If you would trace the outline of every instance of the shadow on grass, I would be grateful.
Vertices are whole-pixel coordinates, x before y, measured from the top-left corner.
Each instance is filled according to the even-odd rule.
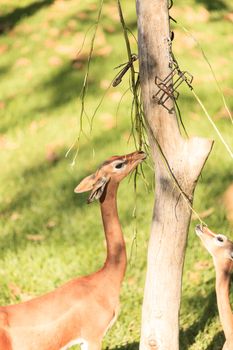
[[[193,298],[187,301],[189,308],[189,312],[192,313],[192,309],[195,310],[199,309],[200,311],[201,317],[199,318],[185,331],[181,330],[180,335],[180,339],[182,346],[182,350],[188,350],[195,342],[196,337],[199,333],[204,331],[205,327],[210,323],[212,319],[218,315],[218,314],[215,290],[213,286],[213,289],[207,297],[197,296],[197,295]],[[220,348],[223,344],[223,335],[220,331],[212,340],[211,343],[206,350],[216,350]],[[214,278],[208,282],[214,286]]]
[[[1,35],[8,32],[14,28],[23,18],[28,17],[33,15],[39,10],[44,7],[51,5],[54,1],[55,0],[45,0],[43,1],[37,1],[30,4],[26,6],[17,8],[11,12],[5,15],[1,16],[0,17],[0,35]]]
[[[225,338],[224,337],[223,332],[218,332],[213,338],[211,342],[206,349],[207,350],[217,350],[222,349],[225,342]]]
[[[224,10],[228,9],[228,7],[226,3],[222,0],[196,0],[196,2],[202,4],[210,11],[217,11]]]
[[[24,126],[31,122],[34,118],[38,120],[46,115],[46,117],[54,117],[57,109],[67,107],[65,106],[76,101],[80,103],[79,97],[82,89],[87,61],[87,55],[81,55],[72,61],[64,63],[61,67],[54,67],[48,72],[46,77],[42,81],[31,88],[16,92],[12,97],[7,98],[7,107],[13,110],[18,98],[17,105],[20,105],[20,118],[18,113],[13,112],[10,119],[8,116],[10,114],[3,114],[1,119],[0,132],[4,133],[20,126]],[[103,63],[103,57],[98,56],[98,50],[93,52],[89,81],[88,85],[87,98],[95,97],[97,106],[105,92],[100,87],[100,82],[103,77],[104,70]],[[23,8],[19,8],[4,16],[0,17],[0,21],[6,30],[6,23],[10,22],[8,28],[12,27],[22,18],[33,14],[37,10],[52,3],[54,0],[47,0],[39,2],[35,2]],[[78,18],[74,15],[68,18],[77,21],[77,29],[82,24],[89,25],[95,23],[96,10],[92,9],[87,9],[82,11],[83,19]],[[25,104],[23,100],[30,94],[31,95],[30,104]],[[116,23],[116,34],[121,31],[120,25]],[[6,73],[4,66],[4,69],[0,70],[0,74]],[[133,22],[130,27],[135,27],[136,22]],[[112,77],[116,74],[112,71]],[[78,42],[77,45],[79,46],[82,44]],[[74,31],[78,31],[75,26]],[[93,21],[91,16],[93,13]]]
[[[49,109],[53,110],[62,106],[66,104],[75,99],[78,100],[83,84],[84,77],[80,70],[75,69],[71,62],[63,66],[50,77],[39,86],[42,91],[46,90],[50,97],[48,103],[45,102],[45,105],[40,106],[40,104],[36,110],[37,111],[46,111]],[[98,90],[97,83],[93,80],[92,80],[88,95]]]
[[[10,69],[11,69],[10,65],[3,65],[5,66],[1,66],[0,69],[0,76],[2,77],[7,74]]]
[[[23,208],[27,208],[29,209],[33,201],[43,192],[44,182],[51,176],[51,172],[59,171],[58,168],[62,166],[63,168],[67,167],[66,161],[64,155],[66,150],[60,150],[56,161],[54,162],[47,161],[46,159],[42,162],[25,170],[21,175],[27,185],[27,189],[22,186],[22,189],[10,203],[5,206],[1,211],[1,215],[8,215]],[[71,177],[68,181],[67,178],[68,174],[64,173],[54,184],[54,187],[56,187],[57,191],[62,191],[63,196],[60,199],[61,203],[57,202],[56,203],[57,206],[64,208],[64,210],[71,210],[72,207],[74,211],[77,205],[80,206],[84,205],[85,202],[82,196],[75,196],[71,190],[75,188],[76,182],[79,182],[85,176],[90,174],[82,174],[80,178],[74,181]]]
[[[5,235],[0,238],[0,248],[3,254],[14,245],[17,250],[25,245],[25,237],[24,230],[30,231],[34,234],[44,231],[46,231],[45,226],[46,222],[53,216],[58,216],[58,221],[60,220],[59,213],[63,216],[67,213],[67,217],[75,215],[77,208],[81,208],[87,205],[87,194],[80,195],[74,194],[74,189],[81,180],[86,176],[90,175],[91,172],[96,170],[95,168],[85,173],[79,171],[76,177],[76,172],[71,173],[68,169],[68,162],[65,156],[67,149],[60,149],[57,158],[56,162],[50,162],[45,159],[37,164],[29,167],[12,180],[17,184],[19,179],[24,179],[20,184],[20,189],[10,201],[1,205],[0,213],[2,221],[7,223],[11,222],[8,232],[9,238]],[[109,144],[117,142],[119,138],[119,133],[122,134],[124,130],[118,129],[116,133],[114,129],[107,132],[104,138],[100,135],[93,139],[93,147],[96,148],[107,143]],[[17,222],[12,221],[12,215],[15,213],[26,215],[31,213],[32,219],[28,218],[29,222],[18,229]],[[80,149],[81,156],[80,157],[85,163],[88,158],[92,157],[92,149],[88,143]]]
[[[6,114],[6,120],[3,114],[0,127],[0,132],[4,133],[17,127],[26,125],[33,120],[32,116],[36,116],[36,120],[39,120],[40,116],[46,114],[46,118],[54,117],[56,110],[68,104],[73,101],[80,101],[79,98],[83,83],[83,73],[73,67],[71,62],[70,62],[54,72],[49,78],[37,86],[32,88],[31,92],[33,99],[37,101],[32,106],[28,107],[20,118],[16,113],[9,119]],[[99,90],[98,80],[92,79],[89,84],[87,97],[95,96],[99,102],[103,94],[103,90],[99,95],[100,88]],[[20,93],[8,102],[8,104],[15,103],[15,98],[17,97],[21,98]],[[27,91],[24,95],[30,93]],[[54,112],[49,115],[50,111]],[[1,75],[1,68],[0,73]]]

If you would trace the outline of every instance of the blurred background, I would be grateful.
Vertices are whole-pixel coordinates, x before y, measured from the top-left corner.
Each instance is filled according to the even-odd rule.
[[[86,204],[87,194],[76,195],[72,192],[81,179],[96,170],[97,166],[109,156],[131,152],[135,149],[134,140],[131,134],[131,112],[132,96],[129,90],[129,75],[125,76],[121,84],[115,88],[109,86],[117,71],[113,68],[127,61],[127,54],[118,14],[116,1],[105,0],[94,44],[90,66],[83,118],[83,133],[79,134],[81,103],[80,98],[100,3],[94,0],[46,0],[42,1],[22,0],[0,0],[0,75],[1,79],[0,104],[0,305],[23,301],[51,290],[75,276],[88,274],[101,267],[105,258],[106,249],[98,203]],[[171,22],[174,33],[173,49],[181,69],[189,71],[194,77],[194,86],[217,126],[232,149],[233,145],[233,125],[225,109],[213,76],[196,41],[180,27],[185,26],[201,45],[211,64],[231,111],[233,110],[233,76],[232,71],[233,49],[233,9],[231,0],[176,0],[170,13],[179,23]],[[148,187],[139,176],[135,192],[133,178],[124,180],[120,188],[118,197],[119,212],[127,246],[129,263],[121,294],[122,307],[118,321],[104,339],[104,349],[138,349],[142,298],[146,267],[146,257],[153,203],[153,173],[150,160],[143,166]],[[196,189],[194,207],[204,220],[214,231],[226,234],[233,240],[233,175],[232,160],[189,90],[184,87],[180,90],[179,105],[184,123],[189,136],[197,135],[215,139],[215,144]],[[218,317],[214,287],[214,271],[211,259],[194,234],[194,227],[198,222],[193,216],[191,224],[184,270],[183,298],[181,312],[181,350],[217,350],[223,345],[224,339]],[[126,22],[132,34],[129,34],[133,53],[137,53],[137,22],[134,2],[123,0],[122,5]]]

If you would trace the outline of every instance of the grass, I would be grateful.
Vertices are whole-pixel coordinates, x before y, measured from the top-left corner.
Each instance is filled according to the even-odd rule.
[[[90,174],[105,159],[114,154],[123,154],[135,149],[132,137],[128,143],[131,125],[130,117],[131,97],[129,92],[121,99],[128,86],[127,76],[119,87],[109,89],[103,103],[95,117],[91,135],[86,117],[84,123],[84,129],[88,137],[82,136],[79,154],[74,166],[70,166],[77,150],[75,146],[65,159],[65,154],[77,137],[78,133],[80,106],[79,96],[85,72],[85,68],[98,7],[98,1],[57,0],[31,1],[2,0],[0,18],[0,73],[1,79],[0,106],[0,165],[1,169],[0,194],[0,305],[15,303],[51,290],[75,276],[87,274],[100,268],[105,257],[104,238],[98,204],[86,205],[86,195],[74,195],[73,189],[83,177]],[[137,193],[137,219],[132,218],[135,201],[133,182],[126,180],[121,185],[118,198],[120,216],[127,245],[128,257],[132,247],[135,225],[137,226],[137,249],[133,249],[121,293],[122,308],[118,321],[104,339],[104,348],[126,350],[137,349],[140,336],[140,317],[146,266],[146,255],[153,204],[153,175],[149,166],[144,167],[150,191],[146,190],[143,181],[139,179]],[[193,233],[196,222],[192,221],[190,231],[184,271],[183,295],[181,313],[181,350],[218,350],[223,344],[224,340],[217,313],[214,289],[214,272],[211,260]],[[208,56],[231,109],[233,109],[232,46],[232,23],[229,14],[232,9],[229,1],[220,0],[213,2],[205,0],[179,0],[174,5],[172,15],[194,33]],[[213,208],[215,212],[205,220],[214,230],[224,232],[231,237],[232,226],[227,220],[222,198],[223,193],[233,181],[232,162],[189,90],[181,89],[180,106],[185,125],[189,135],[199,135],[215,139],[215,145],[198,185],[195,198],[195,209],[200,213],[209,208]],[[115,74],[114,67],[126,61],[127,56],[116,8],[116,1],[104,2],[103,13],[96,40],[86,101],[86,113],[91,116]],[[212,76],[197,46],[177,25],[173,25],[175,33],[174,50],[181,67],[193,74],[195,87],[228,143],[233,148],[232,125],[224,110]],[[122,1],[125,18],[131,30],[136,34],[136,19],[134,6]],[[90,27],[86,41],[78,60],[76,54],[82,44],[85,33]],[[137,52],[135,40],[131,38],[132,52]]]

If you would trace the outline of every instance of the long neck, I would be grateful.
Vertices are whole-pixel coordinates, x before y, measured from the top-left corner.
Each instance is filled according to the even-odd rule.
[[[114,279],[116,283],[121,283],[124,276],[127,262],[125,244],[118,215],[116,195],[117,195],[118,184],[113,182],[110,180],[100,201],[102,218],[103,222],[106,239],[107,247],[107,256],[104,267],[105,271],[111,271],[111,279]]]
[[[232,312],[229,298],[230,282],[230,273],[225,271],[216,265],[215,264],[216,272],[216,287],[217,301],[220,319],[224,332],[226,339],[227,340],[231,338],[232,338],[233,332],[233,316]]]

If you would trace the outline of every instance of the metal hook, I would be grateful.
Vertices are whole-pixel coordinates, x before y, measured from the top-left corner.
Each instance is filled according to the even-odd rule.
[[[176,100],[177,100],[179,96],[179,92],[177,90],[180,85],[184,82],[192,89],[192,85],[193,77],[189,72],[180,70],[178,63],[173,54],[172,55],[172,63],[173,67],[171,71],[163,80],[158,77],[155,77],[155,84],[158,88],[158,90],[155,95],[151,97],[156,100],[157,103],[161,105],[165,108],[171,113],[174,111],[174,107],[170,108],[167,106],[167,102],[169,99]]]
[[[115,87],[121,83],[123,77],[131,66],[133,65],[133,61],[134,62],[138,59],[138,55],[132,53],[130,61],[122,64],[114,68],[118,68],[123,67],[122,70],[121,70],[113,81],[112,84],[113,87]]]

